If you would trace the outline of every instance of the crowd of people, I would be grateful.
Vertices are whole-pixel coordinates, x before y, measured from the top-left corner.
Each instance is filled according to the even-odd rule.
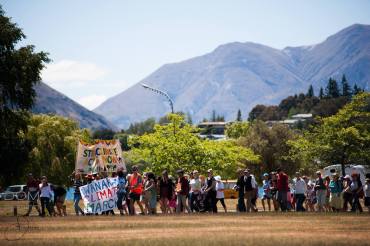
[[[332,212],[363,211],[361,199],[364,199],[364,204],[370,213],[370,179],[366,176],[366,183],[362,184],[359,173],[355,173],[341,177],[338,173],[332,172],[330,176],[323,177],[320,171],[316,171],[316,178],[310,178],[297,172],[291,180],[288,175],[280,169],[270,173],[264,173],[261,185],[263,192],[259,195],[259,186],[255,177],[248,168],[244,170],[238,170],[238,178],[234,188],[238,192],[237,212],[258,212],[257,199],[261,199],[263,211]],[[137,166],[132,166],[132,173],[127,174],[122,168],[113,173],[110,177],[117,177],[117,207],[121,215],[132,215],[139,214],[144,215],[157,214],[157,202],[162,214],[175,213],[218,213],[217,205],[219,201],[222,205],[224,212],[228,211],[225,203],[224,184],[220,176],[215,176],[212,169],[207,170],[207,175],[203,176],[196,170],[186,174],[182,168],[176,172],[176,177],[171,177],[165,169],[158,178],[153,172],[146,172],[141,175]],[[66,196],[66,189],[61,186],[56,186],[49,184],[46,177],[42,177],[40,181],[36,179],[29,173],[27,186],[29,205],[27,215],[29,215],[34,205],[41,216],[45,216],[46,209],[51,216],[66,216],[66,211],[64,203]],[[81,197],[80,187],[93,181],[108,177],[105,174],[92,173],[85,175],[75,171],[71,176],[74,192],[74,209],[76,215],[93,215],[81,209],[80,204]],[[105,215],[114,214],[114,210],[101,213]],[[41,203],[41,211],[38,205],[38,199]],[[140,209],[136,212],[135,207]]]

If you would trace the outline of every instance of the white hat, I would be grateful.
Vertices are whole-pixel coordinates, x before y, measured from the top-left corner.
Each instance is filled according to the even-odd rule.
[[[216,176],[215,179],[217,181],[221,181],[221,176]]]

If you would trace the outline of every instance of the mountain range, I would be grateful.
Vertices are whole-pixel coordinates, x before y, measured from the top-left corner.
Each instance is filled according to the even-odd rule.
[[[55,90],[44,83],[40,82],[35,86],[36,96],[36,100],[32,110],[33,113],[55,114],[74,119],[78,122],[81,128],[89,128],[94,130],[99,129],[110,129],[117,130],[117,127],[102,116],[87,109],[82,106],[74,101],[63,94]]]
[[[316,45],[295,47],[287,47],[282,50],[251,42],[242,43],[238,42],[224,44],[207,54],[177,63],[164,65],[144,79],[121,93],[108,99],[93,111],[102,115],[121,128],[125,128],[131,123],[144,120],[150,117],[160,117],[170,111],[169,105],[164,97],[142,87],[141,83],[166,91],[173,100],[175,111],[182,111],[191,115],[195,123],[209,117],[214,109],[220,115],[224,115],[227,120],[235,120],[239,108],[246,119],[250,110],[257,104],[275,104],[285,97],[297,93],[306,92],[311,83],[314,87],[317,94],[320,86],[325,87],[329,77],[336,78],[339,82],[342,75],[345,74],[351,86],[355,84],[369,91],[370,83],[370,25],[354,24],[329,37],[324,41]]]

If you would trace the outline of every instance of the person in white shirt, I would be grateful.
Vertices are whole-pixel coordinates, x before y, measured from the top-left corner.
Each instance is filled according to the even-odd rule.
[[[190,208],[192,212],[197,211],[195,212],[199,212],[200,205],[199,202],[199,196],[201,189],[201,182],[199,178],[199,172],[196,170],[192,171],[193,177],[189,182],[190,186],[190,190],[189,194]]]
[[[53,210],[50,205],[50,199],[52,198],[53,194],[51,187],[47,181],[47,177],[45,176],[43,176],[41,180],[41,182],[39,186],[40,190],[41,209],[41,216],[44,217],[45,215],[45,207],[48,211],[50,216],[54,215],[53,214]]]
[[[252,203],[252,198],[253,200],[256,196],[256,193],[257,183],[253,175],[250,174],[250,170],[248,169],[247,168],[244,172],[244,180],[243,184],[244,188],[244,194],[246,201],[246,212],[255,211],[256,211]]]
[[[227,213],[227,208],[224,201],[224,184],[221,180],[221,178],[220,176],[216,176],[215,178],[216,182],[216,193],[217,191],[216,198],[216,208],[217,206],[218,201],[220,201],[222,206],[223,206],[225,213]]]
[[[369,214],[370,212],[370,178],[366,178],[366,182],[364,188],[364,202],[366,208],[367,206]]]
[[[305,195],[307,191],[307,186],[305,181],[301,176],[299,172],[296,172],[296,176],[293,180],[293,186],[294,194],[296,202],[296,211],[299,212],[304,212],[305,210],[305,208],[303,206],[303,204],[306,198]]]

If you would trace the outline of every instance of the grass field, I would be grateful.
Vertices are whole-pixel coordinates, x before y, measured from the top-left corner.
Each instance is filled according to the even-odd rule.
[[[349,245],[370,245],[370,218],[369,213],[357,214],[348,213],[334,214],[330,213],[326,214],[310,213],[301,214],[293,212],[285,213],[265,212],[249,214],[238,214],[233,212],[214,215],[167,215],[145,216],[83,216],[52,217],[41,218],[32,215],[27,223],[22,217],[18,225],[15,217],[3,215],[0,218],[0,245],[146,245],[217,245]],[[1,211],[12,206],[16,202],[0,202]],[[235,200],[227,200],[230,208],[235,204]],[[10,241],[6,239],[19,239],[14,241]]]

